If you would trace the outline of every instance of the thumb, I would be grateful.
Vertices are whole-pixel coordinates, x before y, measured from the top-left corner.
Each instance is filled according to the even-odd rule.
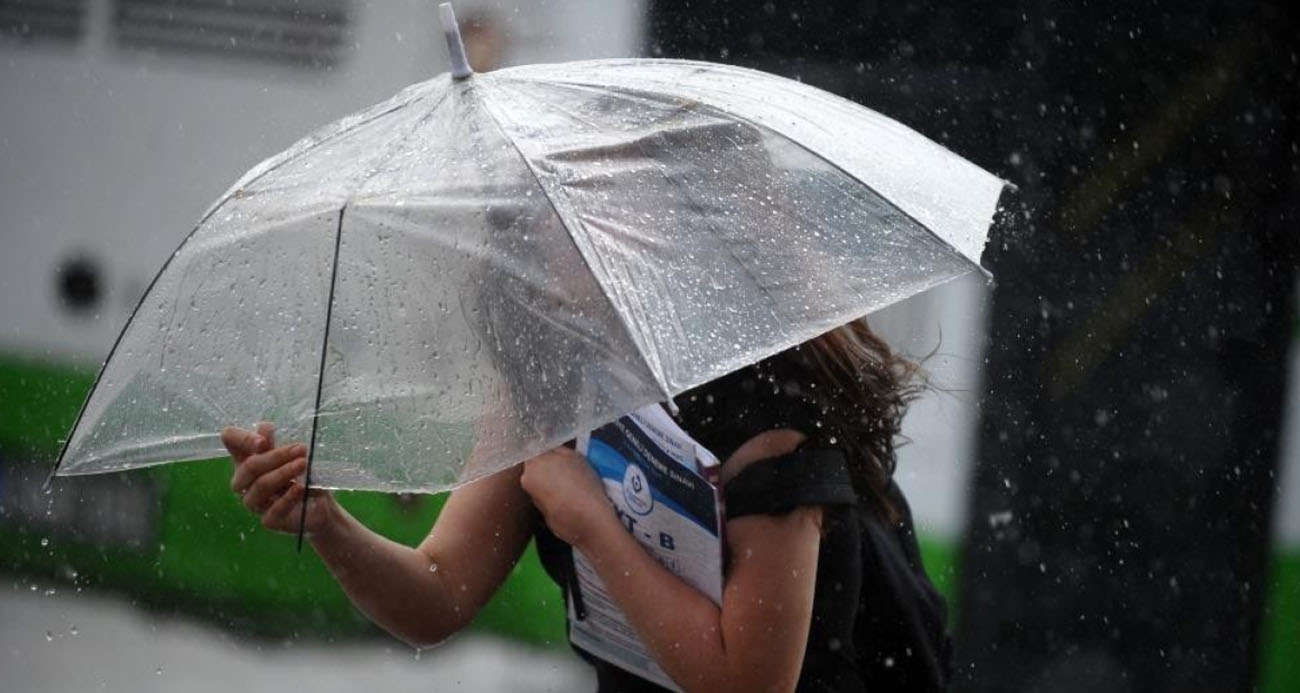
[[[257,424],[256,428],[257,434],[263,438],[265,442],[261,448],[254,452],[261,452],[275,448],[274,437],[275,427],[273,423],[264,421]]]

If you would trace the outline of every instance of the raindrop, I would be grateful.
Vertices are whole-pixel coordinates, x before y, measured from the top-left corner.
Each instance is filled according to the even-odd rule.
[[[161,676],[163,673],[163,668],[161,667],[157,667],[155,671],[156,676]]]
[[[47,642],[52,642],[55,638],[55,634],[51,631],[47,630],[45,637],[46,637]]]
[[[437,563],[435,562],[434,562],[430,564],[429,568],[429,572],[433,573],[437,572],[439,567]]]
[[[886,668],[892,668],[894,665],[894,659],[891,657],[886,657],[883,663]]]
[[[49,544],[49,540],[50,539],[42,537],[40,541],[40,545],[43,547],[47,547]]]
[[[79,636],[79,630],[77,626],[74,625],[69,628],[69,634],[74,637]]]
[[[993,513],[988,516],[988,522],[990,527],[995,529],[1010,523],[1013,518],[1013,513],[1009,510]]]

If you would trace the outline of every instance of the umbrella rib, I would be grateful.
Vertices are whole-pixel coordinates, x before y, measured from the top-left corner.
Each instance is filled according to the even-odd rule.
[[[762,131],[772,133],[813,156],[847,177],[857,182],[878,198],[886,205],[922,229],[935,240],[971,263],[974,267],[982,272],[988,273],[977,261],[971,261],[951,242],[946,240],[928,225],[922,222],[909,212],[901,208],[892,200],[881,193],[872,185],[847,170],[837,162],[799,140],[775,128],[738,113],[734,113],[724,108],[700,101],[701,106],[729,118],[745,123]],[[551,84],[606,90],[631,95],[651,98],[662,101],[664,94],[649,90],[575,79],[550,80]],[[862,108],[866,107],[838,96],[837,98]]]
[[[543,183],[539,174],[528,157],[510,135],[487,104],[486,95],[480,94],[479,99],[484,111],[503,138],[516,152],[569,237],[577,249],[579,254],[606,300],[611,306],[615,315],[653,377],[656,385],[667,400],[669,406],[675,413],[676,407],[671,400],[673,396],[663,379],[660,368],[655,368],[656,361],[652,361],[636,334],[628,323],[627,319],[609,294],[601,275],[576,240],[574,232],[565,216],[561,213],[550,190]]]
[[[637,148],[641,153],[644,159],[653,163],[663,180],[679,191],[683,198],[698,207],[703,207],[702,202],[693,195],[690,189],[679,180],[669,175],[661,160],[652,157],[645,147],[645,142],[641,137],[634,141]],[[773,296],[767,285],[758,278],[754,273],[750,263],[745,262],[735,251],[732,243],[727,243],[723,238],[722,246],[752,282],[769,301],[770,305],[778,305],[779,301]],[[722,239],[723,235],[713,221],[707,221],[707,227],[710,233],[716,238]],[[691,106],[683,106],[684,110],[695,111]],[[779,318],[784,317],[771,310],[774,317]]]
[[[119,332],[79,410],[75,421],[62,445],[54,467],[45,480],[43,488],[49,488],[63,463],[75,433],[83,420],[87,407],[97,390],[108,366],[139,311],[149,296],[160,278],[164,275],[174,259],[210,218],[223,208],[236,191],[233,185],[225,194],[204,213],[164,262],[141,295],[123,327]],[[285,165],[298,159],[322,145],[408,105],[414,98],[385,110],[355,124],[351,127],[334,133],[304,147],[300,150],[275,162],[244,183],[244,187],[266,176]]]
[[[228,196],[203,215],[164,263],[139,298],[131,314],[116,338],[97,374],[95,379],[83,402],[76,419],[67,437],[64,441],[54,467],[42,487],[48,489],[64,460],[75,433],[83,418],[90,401],[97,390],[108,366],[139,311],[157,283],[170,266],[172,261],[199,230],[228,200]]]
[[[304,491],[297,537],[297,550],[301,553],[305,530],[305,525],[319,422],[324,380],[338,271],[342,231],[345,214],[354,199],[382,169],[382,164],[392,157],[411,136],[430,120],[446,101],[451,92],[449,88],[412,126],[410,130],[389,144],[387,152],[376,160],[375,168],[357,184],[355,189],[345,198],[339,212],[336,231],[329,290],[318,373],[316,393],[312,416],[312,423],[304,481]]]
[[[406,100],[371,116],[330,134],[315,141],[306,142],[297,151],[293,151],[298,144],[292,145],[280,158],[252,176],[246,181],[241,178],[213,205],[211,211],[204,216],[204,220],[220,209],[239,189],[243,189],[288,164],[294,162],[324,145],[348,134],[383,117],[409,106],[409,105],[419,97],[414,95]]]
[[[300,519],[297,537],[297,550],[301,553],[303,541],[309,493],[311,486],[312,463],[314,459],[324,379],[324,373],[328,351],[329,337],[335,293],[343,223],[347,208],[347,202],[339,210],[337,223],[329,292],[318,374],[313,417],[304,482],[304,496],[300,511]]]

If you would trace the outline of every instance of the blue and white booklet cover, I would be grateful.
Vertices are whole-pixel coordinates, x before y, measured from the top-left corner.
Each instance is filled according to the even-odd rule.
[[[723,583],[722,500],[716,483],[719,466],[717,458],[683,431],[659,404],[652,404],[577,439],[577,452],[584,454],[601,479],[605,491],[624,526],[660,564],[720,605]],[[574,584],[569,601],[570,639],[574,645],[593,655],[669,689],[680,690],[659,667],[611,597],[586,557],[574,550]]]

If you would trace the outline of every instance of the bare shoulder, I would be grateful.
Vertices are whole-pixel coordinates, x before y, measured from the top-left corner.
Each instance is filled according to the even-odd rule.
[[[750,465],[758,461],[787,454],[794,451],[808,436],[794,429],[775,429],[758,434],[746,441],[723,463],[721,471],[721,480],[724,485]]]

